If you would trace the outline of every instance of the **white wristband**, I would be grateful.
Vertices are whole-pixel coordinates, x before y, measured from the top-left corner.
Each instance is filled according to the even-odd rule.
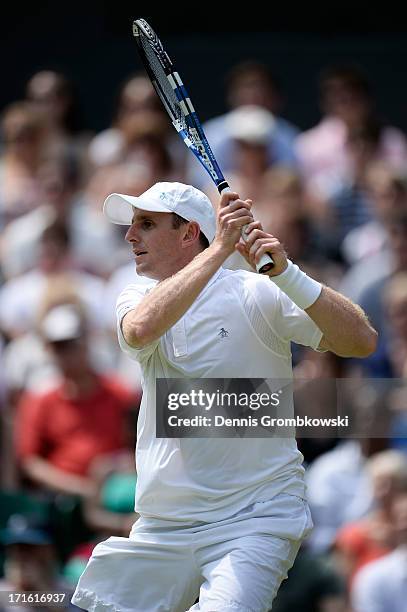
[[[304,310],[313,304],[319,296],[322,289],[322,285],[310,277],[305,273],[295,264],[290,260],[288,260],[288,267],[280,274],[270,278],[297,306]]]

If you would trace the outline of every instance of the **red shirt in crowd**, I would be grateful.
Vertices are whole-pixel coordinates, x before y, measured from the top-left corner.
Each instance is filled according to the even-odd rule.
[[[40,394],[24,394],[18,406],[16,424],[16,448],[20,460],[35,456],[45,459],[58,468],[69,473],[85,476],[91,462],[96,456],[114,451],[128,446],[128,432],[129,426],[128,409],[132,406],[138,405],[137,397],[119,382],[113,378],[98,376],[95,389],[87,396],[72,398],[63,384],[50,391]]]
[[[389,533],[373,521],[366,519],[347,524],[338,531],[335,543],[336,549],[347,559],[347,563],[350,571],[349,576],[349,585],[351,586],[357,572],[365,565],[391,552],[392,548],[389,541]]]

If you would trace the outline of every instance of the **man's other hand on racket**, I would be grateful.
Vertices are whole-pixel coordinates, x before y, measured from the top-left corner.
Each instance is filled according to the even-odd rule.
[[[280,275],[288,266],[287,255],[283,246],[275,236],[264,231],[259,221],[253,221],[246,227],[246,234],[247,240],[240,239],[235,246],[236,250],[241,254],[256,271],[256,265],[264,254],[268,253],[271,255],[275,265],[267,274],[270,277]]]

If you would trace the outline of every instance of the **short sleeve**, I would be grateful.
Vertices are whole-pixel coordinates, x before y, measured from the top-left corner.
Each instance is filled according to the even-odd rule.
[[[249,289],[264,317],[268,322],[276,335],[286,342],[292,341],[302,345],[317,349],[321,340],[323,335],[321,331],[304,310],[301,309],[267,277],[263,277],[259,275],[251,275],[248,283]]]
[[[119,343],[120,347],[128,356],[137,361],[141,362],[150,357],[160,342],[160,338],[141,349],[137,349],[128,345],[123,335],[122,328],[122,322],[125,315],[136,307],[155,285],[137,285],[133,284],[126,287],[119,296],[116,303],[117,329]]]
[[[323,334],[316,324],[312,320],[305,311],[299,308],[285,293],[278,289],[278,298],[273,320],[275,329],[277,333],[286,339],[302,345],[317,349],[321,341]]]

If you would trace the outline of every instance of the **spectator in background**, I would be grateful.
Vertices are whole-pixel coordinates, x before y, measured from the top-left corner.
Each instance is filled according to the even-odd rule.
[[[275,166],[268,170],[265,177],[264,186],[267,197],[253,204],[254,217],[261,221],[265,231],[281,236],[281,241],[290,257],[305,264],[312,262],[325,263],[316,251],[314,230],[307,216],[307,207],[306,196],[301,178],[296,171],[280,166]]]
[[[394,375],[392,363],[388,350],[391,332],[386,316],[384,297],[386,293],[386,289],[394,275],[407,272],[407,207],[398,211],[389,214],[385,221],[389,239],[390,257],[390,265],[374,280],[363,290],[359,300],[361,306],[379,333],[379,341],[375,355],[364,360],[359,364],[365,376],[381,378]],[[400,358],[395,358],[400,364]]]
[[[352,605],[354,612],[405,612],[407,599],[407,487],[395,497],[392,506],[392,514],[397,546],[393,552],[365,566],[356,577],[352,591]]]
[[[29,80],[26,87],[26,97],[41,114],[44,119],[48,146],[54,155],[69,154],[77,161],[81,168],[85,161],[85,154],[90,135],[81,131],[81,124],[77,98],[73,85],[64,74],[51,70],[41,70],[33,75]]]
[[[318,125],[300,135],[296,143],[296,151],[308,190],[322,202],[331,197],[341,184],[348,183],[352,172],[352,162],[347,145],[349,135],[369,124],[377,122],[377,114],[371,88],[365,76],[357,67],[350,65],[329,67],[320,75],[319,83],[321,108],[323,116]],[[395,127],[385,125],[381,131],[377,156],[382,161],[400,170],[407,162],[407,142],[403,133]]]
[[[373,509],[373,494],[371,477],[366,467],[368,459],[375,454],[388,448],[389,414],[382,408],[387,389],[377,388],[369,381],[365,381],[355,378],[348,378],[343,380],[336,391],[337,405],[336,410],[338,415],[348,415],[351,428],[346,430],[347,438],[343,439],[331,450],[316,458],[305,472],[309,503],[314,524],[314,528],[308,540],[310,549],[315,552],[325,553],[331,549],[339,529],[348,523],[365,517]]]
[[[279,116],[282,103],[282,94],[277,80],[266,66],[257,62],[247,61],[237,65],[232,69],[227,78],[226,102],[232,113],[241,107],[250,106],[257,106],[269,111],[273,117],[274,124],[273,129],[269,131],[267,141],[268,165],[277,164],[285,165],[289,167],[296,167],[296,158],[294,152],[294,141],[299,132],[297,128]],[[204,124],[204,130],[220,166],[227,173],[235,170],[235,145],[234,140],[228,129],[229,113],[223,115],[210,120]],[[191,157],[189,167],[188,181],[198,187],[203,188],[207,179],[205,171],[200,167],[199,162]]]
[[[403,266],[403,220],[407,211],[407,180],[404,174],[397,172],[382,164],[374,164],[368,169],[367,182],[367,188],[373,217],[371,221],[352,231],[348,234],[343,243],[343,252],[346,260],[352,264],[341,281],[340,290],[357,303],[360,303],[363,295],[373,284],[382,282],[395,270]],[[399,218],[401,227],[397,228]],[[394,243],[391,236],[395,237]]]
[[[15,440],[17,452],[23,474],[31,483],[51,491],[60,491],[84,497],[93,495],[95,486],[88,473],[90,464],[97,456],[124,448],[126,443],[127,412],[131,403],[135,404],[137,399],[114,378],[102,376],[96,373],[89,360],[89,343],[84,321],[78,309],[73,306],[61,305],[51,310],[42,322],[41,331],[59,369],[62,379],[61,384],[46,393],[24,395],[19,403],[15,425]]]
[[[40,165],[36,176],[38,180],[38,206],[8,224],[0,239],[0,265],[3,276],[8,279],[23,274],[36,267],[38,260],[38,252],[42,234],[49,225],[57,221],[71,227],[74,213],[74,200],[78,186],[78,166],[73,157],[67,154],[54,157],[48,156]]]
[[[58,574],[58,567],[52,535],[49,526],[33,515],[11,515],[5,528],[1,533],[0,542],[5,548],[4,577],[0,581],[0,591],[6,595],[7,592],[27,594],[34,591],[40,594],[57,593],[61,595],[61,605],[31,605],[27,603],[13,604],[8,605],[6,596],[0,602],[0,612],[16,612],[45,610],[52,611],[63,609],[78,609],[71,606],[69,602],[71,589]]]
[[[110,228],[102,213],[101,204],[106,196],[112,191],[118,191],[119,185],[126,185],[130,193],[137,193],[139,182],[138,170],[129,164],[119,164],[117,165],[97,169],[92,173],[83,190],[78,196],[70,217],[70,231],[72,246],[72,253],[79,267],[104,279],[108,278],[117,266],[128,260],[128,255],[123,246],[123,233],[122,228]]]
[[[360,444],[355,440],[347,440],[340,443],[333,449],[318,457],[311,465],[306,475],[307,480],[308,499],[314,524],[314,529],[310,537],[310,548],[316,552],[327,552],[333,543],[338,529],[349,521],[358,519],[365,515],[371,508],[372,503],[371,486],[365,470],[365,458]]]
[[[117,102],[117,106],[112,126],[104,130],[95,136],[90,143],[88,153],[90,161],[95,167],[105,166],[113,163],[117,163],[122,157],[122,152],[125,146],[122,130],[122,125],[129,117],[136,116],[146,111],[156,113],[157,118],[162,119],[162,110],[158,99],[149,79],[140,74],[131,77],[124,82],[120,89]]]
[[[26,102],[15,102],[6,108],[2,115],[1,128],[3,143],[3,149],[0,161],[0,229],[4,229],[10,221],[38,206],[39,188],[37,173],[44,147],[46,133],[42,115],[30,104]]]
[[[64,224],[56,221],[45,229],[41,235],[38,267],[19,277],[10,280],[3,285],[0,290],[0,327],[8,338],[13,338],[33,329],[38,313],[39,304],[42,296],[48,285],[59,281],[75,287],[78,294],[86,307],[93,316],[100,311],[103,282],[97,277],[77,271],[72,263],[71,243],[68,231]]]
[[[342,245],[342,253],[347,263],[351,265],[364,260],[363,266],[366,270],[367,257],[371,258],[379,253],[383,257],[388,249],[388,238],[385,226],[385,222],[388,215],[395,213],[407,207],[407,169],[402,173],[391,168],[387,165],[380,162],[372,162],[366,169],[366,193],[369,203],[372,219],[348,233]]]
[[[154,123],[167,129],[162,139],[176,168],[180,168],[180,176],[178,180],[182,177],[185,160],[185,148],[178,136],[174,133],[167,115],[149,79],[143,74],[136,74],[126,80],[120,89],[115,116],[112,126],[96,135],[90,143],[88,153],[89,160],[93,167],[97,168],[119,163],[125,159],[128,145],[128,133],[133,123],[146,118],[149,123]]]
[[[395,450],[389,450],[372,456],[366,463],[366,468],[370,475],[373,489],[373,511],[362,520],[346,524],[339,531],[335,540],[335,554],[337,562],[350,588],[358,571],[368,563],[389,553],[395,547],[392,510],[395,497],[403,490],[407,490],[407,455]]]
[[[259,106],[249,105],[240,107],[230,112],[224,122],[226,132],[233,143],[233,151],[234,157],[232,162],[233,170],[228,174],[228,179],[235,189],[242,193],[242,197],[248,197],[248,194],[252,194],[253,200],[257,206],[267,198],[267,192],[265,184],[265,178],[270,165],[267,148],[269,140],[275,126],[274,116],[267,110]]]
[[[124,120],[122,127],[124,142],[122,162],[133,165],[138,174],[140,185],[139,190],[143,191],[159,180],[173,180],[173,162],[165,143],[168,129],[168,117],[157,114],[151,111],[145,111],[136,115],[131,115]]]
[[[0,239],[0,265],[3,276],[8,279],[24,274],[38,265],[39,253],[42,233],[50,225],[56,223],[66,225],[69,234],[71,263],[82,270],[106,278],[121,263],[128,260],[128,253],[123,246],[123,237],[118,229],[108,224],[103,216],[100,204],[108,194],[125,185],[129,193],[138,193],[143,190],[151,170],[147,171],[147,158],[143,165],[129,162],[97,170],[86,183],[84,190],[79,190],[79,172],[78,163],[72,155],[65,153],[54,157],[48,156],[41,164],[38,171],[39,189],[39,206],[9,224]]]
[[[326,209],[325,218],[320,228],[322,235],[323,245],[334,259],[340,258],[341,253],[340,249],[343,241],[349,232],[371,221],[372,217],[372,206],[369,196],[367,182],[367,172],[378,154],[378,150],[382,128],[376,121],[371,121],[349,131],[347,136],[346,149],[350,164],[349,172],[328,197],[325,203]]]
[[[391,363],[394,376],[398,378],[407,378],[407,270],[394,275],[386,285],[384,297],[385,318],[389,327],[388,332],[386,349]]]
[[[38,309],[38,318],[35,322],[35,327],[24,334],[10,341],[5,348],[3,360],[3,369],[7,383],[7,397],[11,412],[24,392],[38,393],[48,390],[60,381],[60,374],[52,352],[48,348],[41,334],[41,325],[48,313],[57,306],[66,305],[74,306],[81,312],[81,316],[86,320],[86,309],[81,300],[74,285],[63,279],[58,279],[49,284],[41,297]],[[115,347],[111,346],[110,338],[100,329],[88,329],[89,343],[89,355],[93,368],[101,374],[112,371],[115,363],[114,359]],[[140,386],[132,388],[137,390]]]

